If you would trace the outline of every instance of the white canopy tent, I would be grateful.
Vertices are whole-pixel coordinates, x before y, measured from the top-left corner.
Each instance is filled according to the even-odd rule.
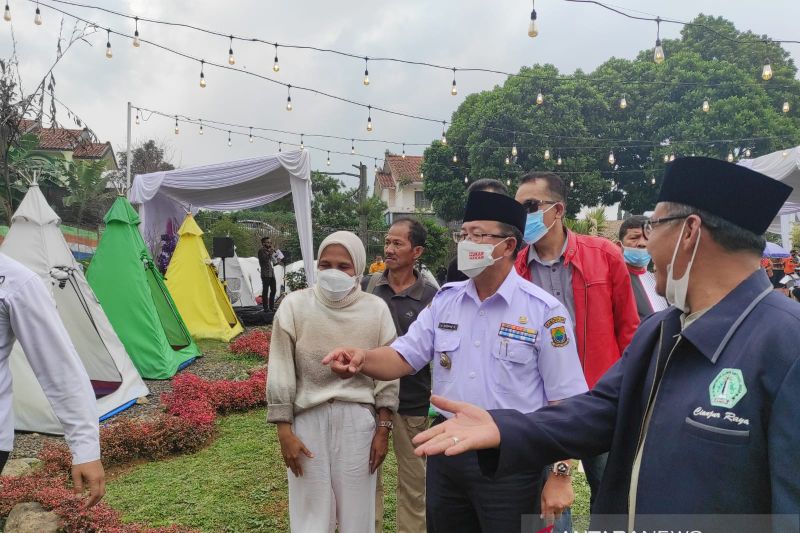
[[[795,220],[796,214],[800,212],[800,146],[774,152],[757,158],[741,160],[739,164],[785,183],[794,189],[780,211],[778,216],[768,231],[781,234],[783,248],[792,249],[791,236],[791,223]]]
[[[154,253],[161,234],[166,233],[169,226],[177,228],[187,211],[206,209],[218,211],[230,211],[258,207],[292,194],[301,252],[310,282],[314,283],[312,226],[311,219],[311,187],[309,154],[305,149],[249,159],[196,167],[150,173],[136,176],[128,194],[129,199],[132,203],[141,205],[139,212],[141,220],[140,228],[145,241]]]

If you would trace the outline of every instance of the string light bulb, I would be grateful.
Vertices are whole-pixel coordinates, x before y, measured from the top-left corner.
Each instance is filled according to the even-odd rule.
[[[228,147],[231,147],[232,145],[231,132],[229,129],[228,134],[228,138],[227,143]]]
[[[512,157],[516,157],[518,154],[516,143],[514,143],[511,150],[511,155]]]
[[[207,84],[204,74],[204,60],[201,60],[201,66],[200,79],[199,84],[201,88],[206,88]]]
[[[139,109],[137,108],[135,119],[135,123],[136,125],[140,125],[140,120]]]
[[[202,125],[202,120],[200,120],[199,129],[198,133],[202,136],[204,134],[203,123]]]
[[[773,72],[770,63],[769,59],[765,59],[765,61],[763,65],[762,70],[761,76],[764,81],[769,81],[773,76]]]
[[[545,160],[549,160],[551,156],[549,149],[545,149],[544,154],[544,158]]]
[[[710,110],[710,105],[708,99],[704,99],[703,103],[702,104],[702,111],[706,113],[708,113]]]
[[[442,130],[441,141],[443,145],[447,145],[446,131],[445,130],[446,125],[445,121],[442,121]]]
[[[351,155],[354,155],[355,153],[354,143],[354,139],[351,139]]]
[[[421,180],[424,179],[424,173],[421,171],[419,175]]]
[[[377,159],[375,157],[374,160],[374,170],[376,174],[378,171]]]
[[[669,162],[671,162],[675,161],[676,157],[674,153],[671,153],[669,157]]]
[[[330,152],[328,150],[327,155],[326,166],[330,166],[331,164],[330,156]]]
[[[287,87],[287,99],[286,110],[288,111],[292,111],[293,109],[292,101],[291,96],[291,85],[290,83]]]
[[[282,143],[280,142],[278,142],[278,152],[281,153],[282,151]]]
[[[529,25],[528,28],[528,35],[530,38],[534,38],[538,36],[539,31],[538,27],[537,14],[534,7],[531,12]]]
[[[363,84],[364,86],[368,86],[370,83],[368,69],[368,59],[369,58],[365,57],[365,69],[364,73]]]
[[[458,159],[457,154],[454,153],[452,160],[453,163],[458,163]]]
[[[790,105],[788,101],[783,102],[782,111],[784,113],[788,113],[790,110]]]
[[[178,119],[177,115],[175,115],[175,119],[174,134],[177,135],[180,133],[179,122],[178,124]]]
[[[368,106],[368,119],[366,128],[368,132],[372,132],[373,130],[373,126],[371,118],[371,106]]]
[[[506,156],[505,159],[505,165],[509,165],[510,164],[510,160],[509,156]]]
[[[560,154],[559,154],[556,162],[557,166],[561,166],[563,163],[562,156],[561,158]]]
[[[572,178],[571,178],[569,186],[571,188],[575,187],[574,186],[574,182]]]
[[[228,64],[231,65],[235,65],[236,62],[232,48],[233,38],[232,34],[230,37],[229,53],[228,58]]]
[[[619,101],[619,108],[623,110],[627,108],[628,104],[627,102],[626,95],[623,94]]]
[[[510,186],[511,184],[511,182],[510,178],[507,178],[506,183],[507,186]]]
[[[35,25],[42,25],[43,22],[40,10],[38,3],[35,11],[34,22]]]
[[[278,57],[278,45],[277,43],[273,46],[275,46],[275,54],[273,66],[272,65],[272,70],[276,73],[280,71],[280,67]]]
[[[663,159],[663,161],[665,164],[669,162],[669,156],[668,154],[664,154]]]
[[[610,165],[614,165],[616,161],[613,151],[610,151],[608,158],[608,162]]]
[[[451,91],[450,91],[452,96],[457,96],[458,92],[455,75],[456,73],[456,68],[453,68],[453,78],[451,87]]]
[[[140,47],[141,43],[139,38],[138,23],[138,17],[135,17],[135,27],[134,38],[132,42],[133,47],[138,48]]]
[[[464,182],[466,185],[469,181],[468,177],[466,175],[464,178]]]
[[[746,158],[750,158],[752,154],[751,150],[748,148],[747,148],[744,153]]]
[[[651,185],[655,185],[656,183],[656,179],[657,178],[653,177],[651,179]]]
[[[405,148],[405,144],[403,142],[402,149],[402,154],[401,158],[405,160],[406,158]]]
[[[112,47],[111,48],[110,37],[110,30],[107,30],[107,40],[105,56],[110,60],[113,56]]]
[[[304,134],[301,133],[300,136],[300,150],[304,150],[304,142],[303,137],[304,139]]]
[[[656,64],[660,64],[664,62],[665,58],[664,52],[660,38],[660,24],[661,20],[660,17],[656,17],[657,29],[657,38],[655,43],[654,54],[654,61]]]
[[[731,150],[729,152],[726,159],[727,159],[727,162],[732,163],[734,160],[734,156]]]
[[[788,151],[784,150],[782,153],[782,157],[784,157],[784,158],[788,156]]]
[[[542,105],[544,100],[543,95],[543,94],[540,89],[536,97],[536,104],[538,105]]]
[[[252,127],[250,127],[249,130],[249,142],[252,143],[254,142],[254,140],[252,132]]]
[[[7,0],[5,5],[4,12],[4,19],[7,23],[11,21],[11,15],[10,8]]]

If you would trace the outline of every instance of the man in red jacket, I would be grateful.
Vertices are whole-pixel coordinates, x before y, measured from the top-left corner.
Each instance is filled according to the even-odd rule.
[[[636,303],[626,265],[618,248],[605,238],[574,234],[565,228],[563,221],[566,205],[567,188],[560,176],[551,172],[532,172],[523,176],[515,197],[528,211],[524,240],[528,244],[517,255],[516,268],[518,273],[547,291],[565,305],[573,321],[578,352],[588,386],[592,388],[602,376],[619,358],[632,339],[639,322]],[[607,454],[582,460],[591,490],[591,500],[594,501],[605,466]]]

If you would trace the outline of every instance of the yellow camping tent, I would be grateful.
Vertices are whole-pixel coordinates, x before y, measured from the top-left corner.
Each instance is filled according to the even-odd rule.
[[[202,238],[203,232],[189,213],[178,231],[179,239],[166,273],[165,280],[168,289],[191,335],[198,339],[214,339],[227,341],[244,331],[218,278]]]

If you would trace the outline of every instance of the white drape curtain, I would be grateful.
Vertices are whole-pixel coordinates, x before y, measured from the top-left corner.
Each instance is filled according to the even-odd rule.
[[[137,175],[128,194],[129,200],[135,204],[140,204],[141,232],[152,251],[170,223],[179,224],[188,211],[195,212],[199,209],[229,211],[252,208],[270,203],[292,193],[301,251],[308,282],[315,283],[315,272],[313,266],[313,242],[311,218],[311,186],[309,153],[303,149],[261,157],[217,164]]]
[[[791,224],[800,211],[800,146],[774,152],[757,158],[742,160],[739,164],[785,183],[794,189],[780,211],[778,216],[770,227],[770,232],[781,234],[783,248],[792,249],[791,236]]]

